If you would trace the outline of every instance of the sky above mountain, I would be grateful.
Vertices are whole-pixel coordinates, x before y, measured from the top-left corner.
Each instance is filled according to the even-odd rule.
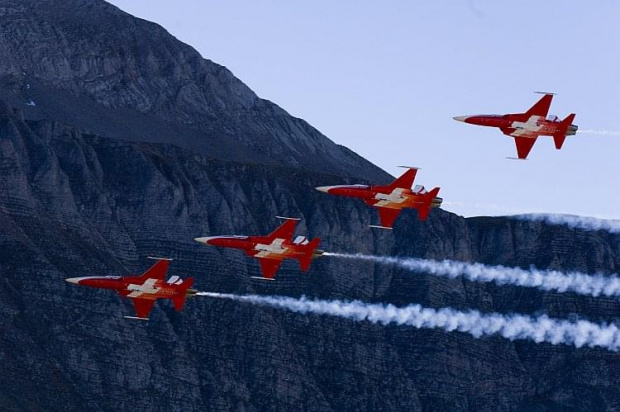
[[[398,165],[421,166],[416,183],[440,187],[445,209],[467,216],[530,213],[566,213],[607,218],[620,218],[620,195],[616,189],[620,168],[620,84],[617,79],[620,68],[620,1],[535,1],[508,2],[484,1],[334,1],[235,0],[224,2],[198,0],[113,0],[109,1],[131,14],[160,24],[173,35],[196,48],[204,57],[226,66],[260,96],[275,102],[293,115],[305,119],[337,143],[345,145],[396,176],[402,172]],[[526,162],[505,159],[516,154],[513,140],[495,129],[478,127],[454,121],[452,116],[483,113],[525,112],[540,96],[531,92],[538,90],[557,92],[550,113],[563,117],[572,112],[578,113],[575,122],[584,132],[569,138],[561,151],[555,150],[551,138],[541,137]]]

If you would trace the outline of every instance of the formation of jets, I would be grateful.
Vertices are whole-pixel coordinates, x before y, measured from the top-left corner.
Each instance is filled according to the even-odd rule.
[[[264,236],[219,235],[195,238],[194,240],[205,245],[243,250],[249,256],[259,260],[262,276],[257,278],[263,280],[273,280],[284,258],[298,260],[302,271],[308,271],[312,260],[324,254],[319,248],[320,238],[310,240],[303,236],[293,238],[299,218],[277,217],[286,221],[269,234]],[[97,276],[68,278],[67,282],[79,285],[113,290],[122,296],[131,299],[137,316],[126,316],[128,319],[147,319],[157,299],[170,299],[178,312],[182,309],[187,297],[195,296],[199,291],[191,288],[194,278],[181,279],[177,276],[164,280],[171,261],[165,258],[151,258],[158,261],[140,276]],[[421,184],[412,188],[418,169],[414,167],[404,167],[408,170],[389,185],[373,185],[359,184],[315,187],[319,191],[333,195],[361,199],[369,206],[378,209],[381,225],[369,226],[391,230],[402,209],[416,209],[420,220],[426,220],[432,208],[441,206],[443,199],[438,196],[440,188],[436,187],[428,192]],[[554,116],[548,116],[553,94],[545,92],[543,97],[524,114],[457,116],[455,120],[477,125],[497,127],[505,134],[514,138],[519,159],[526,159],[538,136],[552,136],[557,149],[561,148],[567,136],[576,134],[578,127],[572,123],[575,117],[574,113],[561,120]]]

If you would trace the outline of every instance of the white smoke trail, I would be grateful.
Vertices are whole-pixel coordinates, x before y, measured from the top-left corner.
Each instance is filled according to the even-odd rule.
[[[595,297],[599,296],[620,297],[620,278],[615,275],[590,275],[577,272],[564,273],[559,271],[547,270],[512,268],[501,266],[489,266],[478,263],[470,263],[447,260],[439,261],[416,258],[388,257],[357,254],[343,254],[327,252],[323,255],[343,258],[369,261],[381,264],[395,265],[407,270],[453,279],[461,276],[470,281],[487,283],[493,282],[499,285],[511,285],[536,288],[543,291],[568,292]]]
[[[545,342],[556,345],[561,344],[572,345],[576,347],[600,347],[613,351],[620,351],[620,329],[614,324],[597,324],[584,320],[570,321],[551,318],[545,315],[534,317],[516,314],[504,315],[497,313],[483,314],[477,311],[460,311],[450,308],[432,309],[416,304],[400,307],[389,304],[371,304],[358,301],[334,301],[300,299],[277,296],[242,295],[199,292],[201,296],[231,300],[282,309],[304,314],[329,315],[357,321],[365,321],[385,325],[391,324],[429,329],[439,329],[450,332],[457,331],[469,334],[476,338],[494,335],[499,335],[510,340],[530,340],[538,343]]]
[[[620,233],[620,220],[602,219],[591,217],[585,217],[572,215],[556,214],[544,214],[526,214],[511,216],[516,219],[522,220],[542,222],[553,225],[563,225],[571,228],[587,230],[593,231],[602,230],[612,233]]]
[[[578,130],[577,133],[580,134],[590,134],[594,135],[611,136],[620,136],[620,131],[604,130],[598,130],[586,129],[584,130]]]

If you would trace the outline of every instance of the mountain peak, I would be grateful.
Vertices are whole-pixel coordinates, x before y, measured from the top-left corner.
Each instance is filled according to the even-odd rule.
[[[101,0],[0,0],[0,97],[13,105],[21,105],[28,118],[57,120],[67,122],[104,136],[129,140],[172,143],[217,157],[254,162],[290,165],[344,175],[373,179],[386,180],[386,174],[349,150],[334,143],[302,120],[293,117],[271,102],[261,99],[226,68],[202,57],[196,50],[176,39],[159,25],[136,18]]]

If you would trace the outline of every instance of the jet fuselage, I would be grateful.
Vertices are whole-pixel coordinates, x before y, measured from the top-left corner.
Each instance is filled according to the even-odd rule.
[[[177,285],[162,281],[164,280],[148,279],[142,281],[140,276],[118,277],[107,276],[101,277],[93,276],[91,277],[85,277],[69,278],[65,281],[78,285],[102,289],[108,289],[116,291],[123,296],[128,297],[138,297],[142,299],[156,300],[162,298],[169,298],[181,295],[189,296],[195,294],[197,290],[181,288]]]
[[[250,256],[271,259],[297,258],[308,254],[308,248],[307,243],[296,243],[288,239],[279,238],[271,239],[265,236],[209,236],[211,237],[195,238],[197,242],[218,247],[232,248],[244,250]],[[313,258],[322,255],[321,251],[316,250],[313,254]]]
[[[470,124],[491,127],[496,127],[505,130],[513,129],[536,133],[538,135],[544,135],[553,136],[561,131],[561,121],[558,119],[545,119],[544,117],[535,115],[528,116],[524,114],[510,114],[506,115],[483,115],[461,116],[454,117],[455,120]],[[566,131],[565,135],[575,135],[579,126],[571,124]]]
[[[259,279],[273,280],[276,273],[283,259],[294,259],[299,261],[302,271],[308,271],[312,259],[322,255],[323,251],[317,250],[320,243],[320,238],[309,240],[302,236],[298,236],[292,241],[298,219],[283,218],[287,220],[267,236],[249,236],[225,235],[194,238],[197,242],[218,247],[242,249],[247,255],[258,259],[260,264],[263,276]]]
[[[426,192],[415,192],[410,189],[400,188],[389,189],[385,186],[351,185],[339,185],[335,186],[325,186],[317,187],[316,189],[325,193],[342,196],[362,199],[368,204],[372,206],[394,209],[415,208],[420,205],[424,205],[427,201],[425,197]],[[429,207],[439,207],[443,200],[441,197],[434,196]]]

